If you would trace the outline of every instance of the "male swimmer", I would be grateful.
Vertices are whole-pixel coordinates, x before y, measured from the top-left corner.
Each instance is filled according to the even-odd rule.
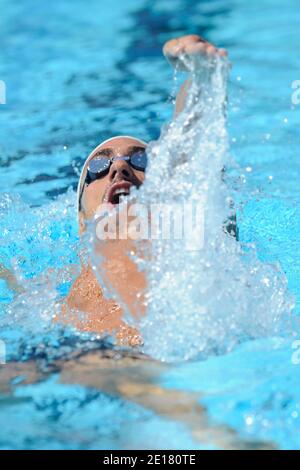
[[[146,149],[147,143],[135,137],[123,136],[117,136],[104,141],[93,150],[87,159],[82,170],[78,186],[79,229],[81,234],[85,231],[86,223],[94,217],[100,204],[107,203],[113,206],[118,204],[121,196],[128,196],[132,187],[138,188],[142,185],[146,175],[147,159]],[[135,345],[142,341],[137,330],[127,325],[122,317],[122,311],[116,302],[105,298],[91,266],[85,266],[75,281],[66,300],[63,310],[63,316],[69,321],[75,322],[79,328],[104,334],[113,334],[123,344]],[[126,241],[119,240],[113,244],[108,243],[106,270],[108,279],[112,286],[116,287],[119,295],[127,305],[134,305],[138,294],[145,290],[145,280],[142,274],[138,272],[134,263],[126,254]],[[227,51],[217,48],[197,35],[189,35],[168,41],[164,46],[163,52],[170,64],[180,70],[186,70],[184,57],[192,60],[198,56],[205,60],[213,56],[227,56]],[[189,80],[185,81],[179,92],[176,100],[175,113],[180,113],[184,107]],[[78,311],[83,312],[85,316],[81,321],[76,314]]]

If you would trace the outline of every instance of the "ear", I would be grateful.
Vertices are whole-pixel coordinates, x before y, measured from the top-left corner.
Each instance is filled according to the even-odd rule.
[[[85,232],[86,228],[85,217],[83,211],[81,210],[78,215],[79,231],[79,235],[83,234]]]

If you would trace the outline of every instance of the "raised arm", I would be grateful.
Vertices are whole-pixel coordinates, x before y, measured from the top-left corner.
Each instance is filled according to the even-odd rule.
[[[201,66],[201,62],[199,59],[207,60],[216,56],[227,56],[227,52],[224,48],[219,49],[204,39],[197,35],[186,35],[188,36],[183,36],[176,39],[172,39],[166,42],[163,48],[163,52],[166,58],[171,65],[173,67],[177,70],[190,72],[197,67]],[[184,107],[188,89],[191,82],[189,77],[181,87],[176,98],[175,113],[176,114],[180,113]]]

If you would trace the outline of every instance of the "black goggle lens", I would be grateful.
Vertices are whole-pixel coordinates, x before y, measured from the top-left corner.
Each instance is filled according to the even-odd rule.
[[[110,160],[104,157],[102,157],[95,159],[91,160],[88,167],[87,178],[87,182],[89,183],[104,175],[109,169],[110,167]]]
[[[129,161],[132,167],[138,170],[145,171],[148,161],[146,152],[137,152],[130,157],[130,161]]]
[[[104,157],[99,157],[92,160],[89,163],[87,174],[86,183],[88,184],[104,176],[108,172],[111,165],[114,160],[122,159],[128,161],[131,166],[136,170],[145,171],[147,164],[147,156],[146,152],[137,152],[129,156],[114,157],[111,159]]]

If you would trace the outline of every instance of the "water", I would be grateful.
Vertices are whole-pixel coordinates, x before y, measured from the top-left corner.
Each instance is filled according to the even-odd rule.
[[[22,7],[3,2],[7,22],[2,33],[7,49],[5,60],[0,66],[1,76],[7,83],[8,104],[1,108],[1,187],[8,195],[1,196],[1,262],[12,269],[25,290],[16,297],[1,280],[2,337],[7,342],[8,360],[25,360],[22,373],[10,375],[9,365],[2,366],[0,420],[7,423],[6,415],[22,431],[18,439],[6,424],[1,441],[2,448],[115,448],[156,447],[155,436],[158,431],[164,436],[165,447],[180,448],[261,447],[300,448],[296,431],[299,419],[298,370],[292,359],[292,338],[283,324],[299,295],[299,260],[297,160],[297,107],[291,105],[291,82],[297,78],[297,25],[299,19],[295,1],[287,2],[283,8],[278,2],[202,2],[198,4],[185,0],[171,4],[126,1],[115,14],[106,5],[91,4],[89,11],[79,1],[73,19],[66,28],[64,16],[69,7],[68,2],[42,8],[30,17],[31,1],[26,1]],[[170,293],[152,289],[149,317],[144,326],[146,352],[161,360],[193,358],[195,362],[167,365],[138,365],[128,352],[121,352],[112,370],[125,359],[125,371],[112,389],[98,377],[103,371],[102,363],[90,359],[96,351],[109,351],[109,339],[103,340],[53,325],[59,304],[77,273],[80,250],[77,234],[73,189],[77,180],[76,172],[89,150],[107,135],[132,133],[146,139],[157,139],[161,124],[170,118],[171,71],[160,56],[160,47],[169,36],[196,31],[228,49],[233,66],[229,87],[229,147],[241,170],[228,172],[229,182],[235,181],[236,173],[243,175],[234,193],[238,209],[241,242],[255,244],[257,254],[251,250],[246,263],[257,270],[249,297],[238,282],[250,275],[234,240],[222,237],[222,255],[217,259],[212,248],[200,262],[213,262],[213,282],[219,283],[219,298],[212,298],[210,290],[200,298],[210,315],[194,316],[200,295],[196,288],[207,276],[202,269],[195,269],[195,260],[191,254],[190,268],[193,272],[192,295],[188,295],[185,277],[174,277],[172,286],[182,288],[174,299],[172,322],[161,329],[161,336],[151,333],[156,321],[162,319],[166,300],[171,298]],[[227,209],[221,196],[230,194],[225,186],[216,191],[216,172],[229,157],[227,141],[223,139],[214,149],[219,159],[203,173],[211,182],[208,198],[216,209],[208,223],[213,242],[219,241],[216,222],[222,220]],[[193,133],[193,144],[206,151],[215,134],[201,141]],[[102,48],[94,32],[100,20],[104,26]],[[92,378],[74,359],[74,354],[95,371]],[[201,406],[195,423],[188,413],[196,401]],[[168,410],[155,399],[156,392],[174,405]],[[163,154],[166,137],[172,130],[166,129],[158,150]],[[187,412],[178,413],[179,400],[186,402]],[[177,342],[164,339],[171,328]],[[13,380],[13,391],[4,387],[8,379]],[[218,129],[223,126],[222,114],[218,114]],[[217,108],[206,116],[208,120],[216,116]],[[65,437],[71,432],[75,435],[72,443]],[[234,292],[232,305],[225,297]],[[134,428],[140,431],[129,436],[128,429]],[[32,43],[30,55],[24,40]],[[185,305],[184,323],[179,315]],[[46,14],[49,19],[46,26],[41,20]],[[232,272],[238,274],[239,281],[232,280]],[[99,423],[104,413],[105,430]],[[269,278],[264,287],[259,279]],[[118,31],[119,44],[113,39]],[[292,314],[297,314],[297,302]],[[37,377],[43,382],[34,384]]]
[[[214,59],[204,63],[202,58],[188,65],[192,72],[191,85],[186,109],[164,129],[159,140],[149,146],[150,164],[144,186],[129,199],[129,204],[137,199],[144,207],[156,202],[170,206],[175,203],[186,217],[187,204],[201,206],[204,226],[203,243],[198,246],[197,241],[201,240],[202,223],[194,233],[189,233],[185,241],[176,238],[153,240],[147,248],[139,241],[135,243],[135,257],[140,270],[144,271],[148,286],[144,296],[148,314],[138,322],[144,341],[144,351],[159,360],[170,361],[193,359],[202,357],[212,353],[229,351],[240,341],[266,336],[273,336],[287,333],[286,329],[294,301],[287,291],[285,277],[277,266],[259,262],[248,244],[240,244],[222,228],[226,219],[235,210],[231,208],[234,194],[230,191],[227,170],[222,174],[222,170],[230,165],[224,110],[227,92],[228,60]],[[106,276],[102,274],[105,261],[104,256],[94,264],[95,271],[100,264],[99,285],[105,285]],[[107,239],[95,243],[107,245]],[[237,174],[234,179],[245,179]],[[239,198],[244,190],[240,187]],[[122,212],[122,205],[117,209]]]

